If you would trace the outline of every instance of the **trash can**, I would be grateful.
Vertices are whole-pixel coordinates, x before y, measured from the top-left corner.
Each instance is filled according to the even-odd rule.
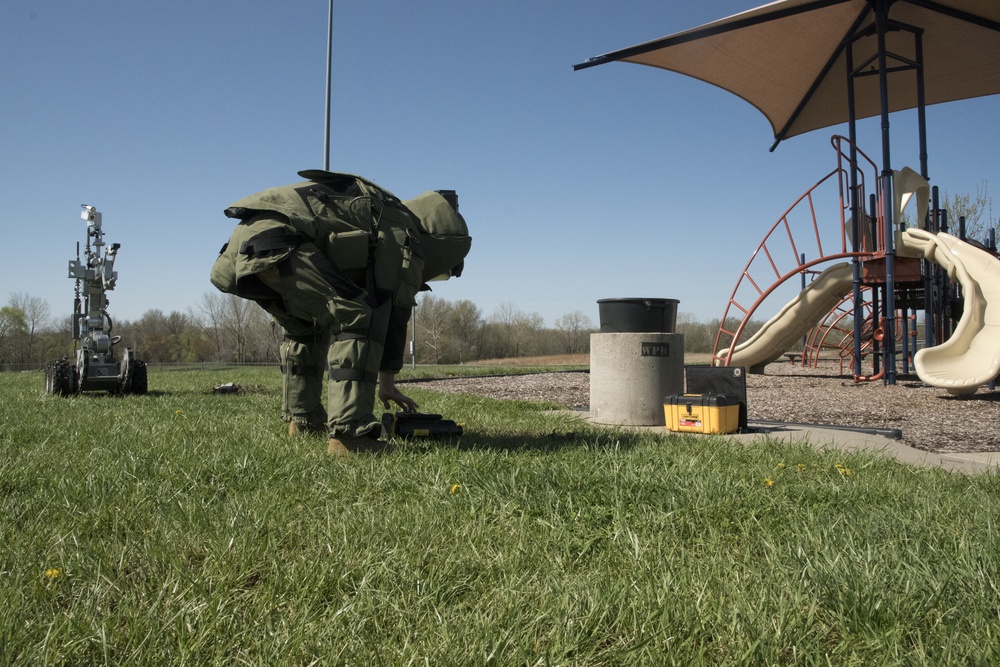
[[[680,301],[676,299],[654,298],[615,298],[598,300],[601,333],[675,333],[677,308]]]

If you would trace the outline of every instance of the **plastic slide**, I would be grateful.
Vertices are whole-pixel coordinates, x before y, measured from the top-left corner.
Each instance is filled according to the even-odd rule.
[[[768,364],[778,359],[834,308],[852,290],[853,274],[850,263],[839,263],[826,269],[756,333],[751,338],[735,347],[728,365],[746,367],[750,369]]]
[[[951,280],[962,284],[964,300],[963,314],[949,340],[938,346],[919,350],[914,357],[914,366],[921,381],[954,394],[974,394],[978,387],[995,379],[1000,373],[1000,261],[991,254],[948,234],[936,234],[917,228],[910,228],[896,235],[896,251],[899,256],[922,257],[943,267]],[[843,263],[829,267],[790,302],[755,335],[735,348],[729,365],[752,368],[776,361],[847,295],[853,285],[851,264]],[[906,167],[893,174],[894,214],[897,221],[910,200],[917,202],[917,220],[925,220],[929,199],[930,185],[920,174]]]
[[[919,350],[914,357],[914,366],[922,382],[944,389],[953,394],[974,394],[978,387],[995,379],[1000,371],[1000,261],[987,252],[944,233],[935,234],[916,228],[910,228],[898,236],[897,254],[924,258],[943,267],[951,280],[962,285],[964,300],[963,314],[951,337],[940,345]]]

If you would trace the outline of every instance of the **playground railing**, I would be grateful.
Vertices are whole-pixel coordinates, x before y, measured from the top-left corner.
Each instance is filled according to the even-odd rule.
[[[867,222],[869,217],[864,213],[868,181],[874,182],[876,200],[882,196],[875,163],[845,137],[835,136],[830,140],[837,156],[837,166],[818,181],[789,207],[767,231],[743,269],[727,302],[713,349],[713,363],[727,364],[746,327],[765,302],[793,277],[806,277],[814,267],[836,260],[870,256],[884,245],[876,230],[874,241],[865,241],[866,235],[861,232],[862,217]],[[825,216],[821,225],[819,211],[827,211],[836,206],[837,213],[832,222]],[[830,203],[828,190],[835,184],[836,204]],[[859,229],[857,251],[853,241],[855,220]]]

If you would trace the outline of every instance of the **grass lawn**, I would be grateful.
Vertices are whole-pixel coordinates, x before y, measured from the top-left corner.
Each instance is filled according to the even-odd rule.
[[[404,387],[424,408],[465,423],[461,441],[401,443],[390,455],[331,459],[320,436],[289,440],[280,421],[280,377],[276,369],[153,371],[147,396],[46,396],[41,373],[0,373],[0,665],[236,665],[383,664],[480,665],[1000,665],[1000,478],[912,468],[867,454],[821,453],[806,445],[743,445],[719,439],[638,434],[588,426],[546,405],[431,393],[414,384]],[[210,389],[230,380],[244,388],[239,395],[214,395]]]

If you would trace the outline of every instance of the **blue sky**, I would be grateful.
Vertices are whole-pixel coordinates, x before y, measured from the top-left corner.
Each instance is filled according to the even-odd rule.
[[[461,0],[338,0],[334,9],[331,169],[364,175],[406,199],[429,189],[456,189],[475,241],[462,278],[435,287],[441,298],[473,300],[487,318],[506,302],[549,323],[576,310],[598,321],[597,299],[629,297],[677,298],[680,311],[705,322],[720,316],[741,269],[769,227],[793,201],[835,165],[829,138],[846,127],[822,130],[788,140],[771,153],[771,128],[761,114],[735,97],[704,83],[644,66],[616,63],[574,73],[572,65],[596,55],[682,30],[761,4],[755,0],[709,0],[694,2],[568,0],[484,2]],[[188,311],[212,290],[207,274],[232,225],[221,213],[232,201],[266,187],[297,181],[297,170],[323,167],[327,0],[118,1],[3,0],[0,17],[6,33],[0,45],[0,194],[4,241],[0,246],[0,304],[16,291],[44,298],[60,318],[71,314],[73,286],[65,267],[86,235],[79,205],[92,204],[102,211],[107,241],[120,243],[119,280],[109,311],[116,320],[137,318],[148,309]],[[999,100],[997,96],[928,108],[931,181],[948,192],[972,192],[984,182],[996,188]],[[918,165],[913,112],[893,115],[893,166]],[[877,119],[861,123],[861,149],[879,156]]]

